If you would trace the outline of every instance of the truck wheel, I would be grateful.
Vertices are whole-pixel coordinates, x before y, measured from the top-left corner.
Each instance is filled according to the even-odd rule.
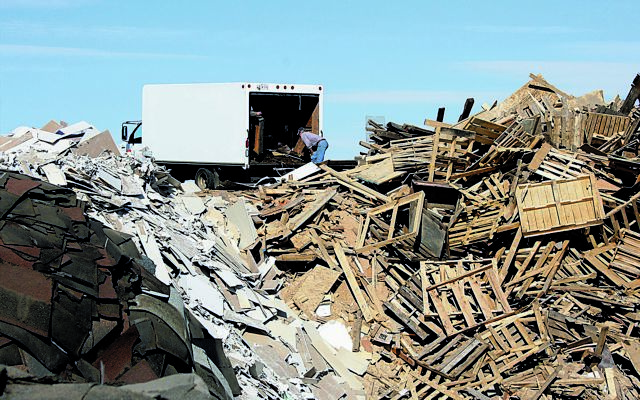
[[[216,189],[220,187],[219,175],[215,171],[213,172],[208,169],[204,168],[200,168],[196,173],[195,178],[195,182],[198,187],[202,190],[211,189]]]

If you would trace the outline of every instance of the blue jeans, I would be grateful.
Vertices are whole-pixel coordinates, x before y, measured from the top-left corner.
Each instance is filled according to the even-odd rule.
[[[317,143],[316,151],[311,155],[311,161],[316,164],[322,162],[324,159],[325,151],[326,151],[328,147],[328,142],[324,139]]]

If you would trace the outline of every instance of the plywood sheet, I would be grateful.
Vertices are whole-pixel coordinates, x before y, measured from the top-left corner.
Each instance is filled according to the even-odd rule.
[[[303,276],[304,280],[300,285],[293,296],[293,302],[310,318],[314,318],[316,310],[326,294],[329,292],[341,274],[340,272],[321,266],[317,266]]]

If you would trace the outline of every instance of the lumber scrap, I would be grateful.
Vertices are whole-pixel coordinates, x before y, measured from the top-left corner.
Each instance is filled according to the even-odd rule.
[[[333,247],[340,266],[346,278],[353,295],[356,300],[364,318],[367,322],[371,322],[375,318],[376,312],[370,308],[364,294],[352,269],[348,259],[339,243],[334,242]]]

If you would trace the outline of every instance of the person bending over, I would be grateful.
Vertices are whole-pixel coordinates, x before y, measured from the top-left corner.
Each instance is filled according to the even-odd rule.
[[[328,147],[328,143],[326,139],[318,135],[311,132],[305,131],[302,127],[298,129],[298,134],[304,143],[307,148],[312,151],[311,160],[313,163],[317,164],[323,161],[325,153]]]

